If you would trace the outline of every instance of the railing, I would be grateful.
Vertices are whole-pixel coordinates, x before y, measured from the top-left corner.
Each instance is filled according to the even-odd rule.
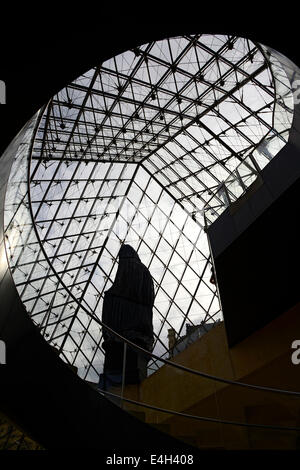
[[[276,416],[272,416],[271,423],[266,418],[264,422],[255,421],[229,419],[230,415],[226,410],[222,412],[222,393],[223,387],[216,388],[214,384],[208,395],[210,401],[210,415],[188,413],[178,410],[139,400],[125,396],[133,390],[138,391],[139,384],[136,389],[126,389],[126,352],[128,348],[147,352],[142,348],[124,340],[123,368],[122,382],[109,390],[97,389],[100,394],[105,396],[124,409],[151,425],[166,432],[165,427],[169,427],[168,433],[175,438],[182,439],[186,437],[194,438],[196,446],[205,448],[210,445],[206,441],[202,441],[208,427],[213,436],[212,444],[226,448],[225,440],[232,434],[233,438],[238,433],[238,440],[243,438],[259,442],[264,449],[273,442],[275,446],[286,448],[298,448],[298,439],[300,435],[299,419],[290,425],[283,420],[283,424],[277,424]],[[170,361],[159,358],[165,364],[177,369],[190,373],[217,383],[238,386],[246,390],[263,392],[254,403],[263,403],[268,404],[272,402],[265,394],[274,393],[291,398],[296,398],[300,397],[300,392],[267,387],[230,380],[204,373]],[[238,398],[243,403],[252,402],[247,393],[244,402],[239,391]],[[205,382],[199,381],[199,388],[200,396]],[[195,423],[197,431],[193,434],[193,424],[184,425],[184,421],[188,423]],[[187,436],[185,431],[180,431],[181,425],[191,433]],[[170,395],[177,392],[175,387],[170,387]],[[272,404],[282,405],[279,399],[275,399]],[[147,354],[153,358],[158,359],[156,355],[148,351]],[[229,394],[235,394],[234,390],[230,390]],[[230,427],[230,434],[225,430]],[[300,403],[298,403],[297,408],[299,412]],[[277,420],[282,418],[279,413]],[[167,415],[160,419],[160,415]],[[187,439],[187,443],[194,444]],[[234,444],[231,444],[230,448],[234,448]],[[288,404],[294,406],[293,402]],[[284,407],[287,404],[285,400]],[[213,414],[211,408],[213,406]]]
[[[254,428],[268,429],[272,430],[289,431],[293,431],[300,432],[300,427],[273,425],[253,423],[246,423],[209,417],[194,415],[160,407],[159,407],[142,402],[126,398],[122,394],[121,396],[98,388],[99,393],[116,398],[120,398],[122,408],[124,402],[130,403],[141,407],[146,408],[160,412],[192,419],[196,420],[209,422],[214,423],[218,423],[235,426]]]
[[[107,325],[106,325],[95,316],[90,314],[87,310],[86,313],[92,317],[96,322],[113,335],[120,340],[135,350],[147,355],[153,358],[158,361],[182,371],[190,373],[201,377],[210,380],[229,385],[233,385],[250,389],[255,390],[264,391],[286,395],[295,396],[300,397],[300,392],[257,385],[244,383],[245,382],[236,381],[217,376],[203,372],[184,366],[183,365],[164,358],[153,353],[134,343],[120,334],[115,331]]]
[[[124,345],[122,382],[106,390],[97,388],[98,392],[109,399],[122,408],[148,424],[168,433],[173,437],[182,440],[197,447],[207,448],[213,446],[224,448],[240,448],[242,440],[246,448],[251,447],[269,448],[268,446],[275,448],[299,448],[300,424],[296,414],[292,420],[287,419],[287,421],[280,416],[280,410],[282,406],[287,409],[290,415],[297,409],[299,414],[300,408],[300,402],[292,400],[299,398],[300,392],[244,383],[208,374],[195,370],[160,357],[133,344],[125,339]],[[126,386],[126,358],[128,349],[133,349],[147,353],[150,357],[157,359],[169,366],[196,375],[201,379],[207,379],[213,383],[213,387],[207,388],[203,380],[199,380],[199,394],[200,412],[185,412],[184,409],[190,407],[183,403],[183,408],[176,406],[172,408],[164,405],[169,400],[164,398],[160,404],[160,396],[154,393],[152,404],[141,398],[145,396],[149,396],[150,386],[155,387],[155,381],[145,388],[141,385]],[[271,404],[276,406],[273,417],[266,414],[263,418],[255,416],[249,419],[246,411],[244,416],[239,416],[240,420],[232,418],[240,414],[234,411],[237,404],[237,410],[250,404],[261,406],[262,404],[267,407]],[[206,414],[206,407],[202,406],[202,396],[203,386],[210,405]],[[223,401],[223,390],[233,403],[231,409],[226,409],[226,397]],[[171,398],[172,394],[177,393],[176,382],[172,382],[168,392]],[[218,383],[235,386],[226,392],[227,388],[216,386]],[[270,393],[281,395],[281,399],[268,397]],[[236,386],[244,388],[245,394],[235,391]],[[252,394],[248,392],[261,392],[258,396],[253,399]],[[192,388],[193,396],[198,388]],[[193,387],[197,387],[197,382],[193,382]],[[133,400],[132,393],[136,395]],[[173,381],[170,375],[169,380]],[[163,380],[162,384],[166,384]]]

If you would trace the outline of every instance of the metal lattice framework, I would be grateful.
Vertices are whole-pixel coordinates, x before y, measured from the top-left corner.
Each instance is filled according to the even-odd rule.
[[[57,348],[64,359],[78,367],[81,376],[94,381],[101,371],[103,361],[102,340],[100,326],[82,310],[82,306],[101,317],[103,294],[113,281],[117,267],[117,256],[121,244],[125,241],[134,247],[154,278],[156,289],[154,314],[155,354],[164,355],[168,352],[167,333],[169,328],[174,328],[178,336],[184,335],[184,324],[212,323],[222,318],[216,287],[209,282],[211,261],[203,220],[203,210],[208,208],[213,221],[227,203],[220,188],[226,188],[226,195],[232,201],[237,199],[257,177],[260,171],[286,143],[291,125],[293,104],[290,84],[276,59],[265,48],[246,39],[226,36],[196,35],[151,42],[113,58],[92,69],[59,92],[43,110],[33,142],[27,141],[21,149],[12,175],[6,215],[10,262],[17,288],[30,315],[48,341]],[[26,156],[28,151],[32,157],[26,181]],[[149,368],[154,369],[160,365],[152,362]]]

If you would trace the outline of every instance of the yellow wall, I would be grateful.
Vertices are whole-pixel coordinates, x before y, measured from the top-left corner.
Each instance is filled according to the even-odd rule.
[[[293,365],[291,361],[291,344],[296,339],[300,339],[300,304],[231,349],[228,348],[224,323],[219,324],[174,358],[173,361],[194,369],[214,375],[247,383],[300,391],[300,366]],[[300,399],[276,394],[246,389],[235,386],[222,384],[187,373],[165,365],[149,377],[139,386],[126,386],[124,396],[157,406],[174,410],[203,416],[207,416],[243,422],[300,427]],[[182,436],[199,447],[243,448],[296,448],[299,438],[295,432],[288,432],[253,429],[204,422],[173,416],[139,407],[127,406],[129,408],[144,412],[146,422],[167,424],[171,435]]]

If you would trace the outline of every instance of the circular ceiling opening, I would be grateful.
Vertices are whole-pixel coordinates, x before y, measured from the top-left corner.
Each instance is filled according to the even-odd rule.
[[[201,325],[208,329],[223,318],[216,288],[211,282],[211,260],[204,224],[213,222],[230,202],[240,197],[258,176],[260,172],[287,142],[293,116],[293,97],[290,83],[275,52],[245,38],[200,34],[148,43],[114,57],[92,69],[62,89],[32,121],[28,128],[24,145],[19,149],[12,171],[6,204],[7,250],[16,286],[29,314],[44,336],[60,353],[66,361],[78,367],[80,376],[96,381],[103,367],[102,333],[98,323],[86,312],[97,315],[101,320],[103,293],[111,286],[116,273],[118,252],[123,242],[133,246],[142,261],[149,269],[155,284],[155,302],[153,320],[155,340],[153,353],[168,358],[168,330],[172,328],[178,337],[185,336],[185,325]],[[158,363],[150,361],[149,373],[157,369]]]

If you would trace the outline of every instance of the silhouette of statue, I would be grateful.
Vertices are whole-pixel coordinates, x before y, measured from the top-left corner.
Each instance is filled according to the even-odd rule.
[[[141,261],[135,250],[130,245],[124,244],[119,251],[119,264],[114,283],[104,294],[102,318],[103,323],[134,343],[150,351],[153,344],[153,328],[152,321],[154,298],[154,290],[153,281],[149,271]],[[122,373],[124,350],[124,343],[111,333],[103,328],[103,346],[105,353],[104,372],[100,381],[100,386],[107,388],[111,385],[122,383]],[[138,383],[147,376],[147,363],[151,357],[144,353],[136,351],[128,346],[126,353],[125,383]]]

